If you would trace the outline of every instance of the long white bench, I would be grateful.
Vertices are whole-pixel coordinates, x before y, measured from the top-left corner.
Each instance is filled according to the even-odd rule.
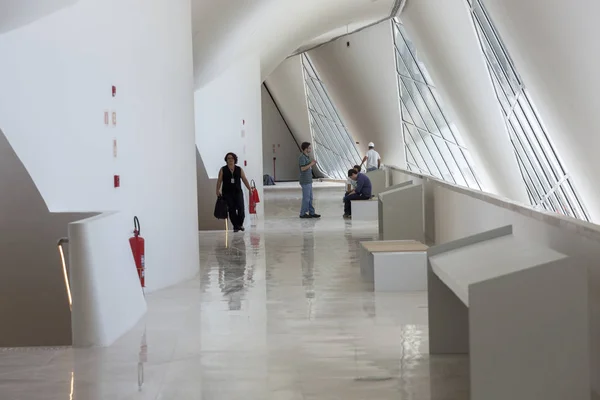
[[[468,353],[470,358],[471,400],[530,400],[534,399],[555,400],[590,400],[590,373],[587,272],[585,267],[570,257],[512,234],[512,227],[508,226],[429,249],[428,276],[429,335],[431,354],[447,354]]]
[[[374,198],[369,200],[357,200],[351,201],[352,217],[353,221],[371,221],[375,222],[378,221],[378,212],[379,208],[377,199]]]
[[[374,291],[393,291],[423,291],[427,289],[427,246],[419,242],[413,241],[369,241],[361,243],[360,263],[362,276],[369,282],[374,282]]]

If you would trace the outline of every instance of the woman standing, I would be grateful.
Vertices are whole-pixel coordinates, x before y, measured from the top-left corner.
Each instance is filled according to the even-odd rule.
[[[238,156],[231,152],[226,154],[225,159],[226,165],[221,168],[218,177],[216,193],[218,198],[222,196],[227,203],[229,216],[233,226],[234,232],[245,231],[244,224],[245,215],[244,206],[244,199],[241,183],[242,181],[250,193],[252,190],[243,169],[236,165],[238,161]]]

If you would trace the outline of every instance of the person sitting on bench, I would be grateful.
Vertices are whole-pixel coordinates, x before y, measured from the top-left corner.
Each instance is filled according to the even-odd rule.
[[[344,197],[344,218],[351,218],[351,201],[356,200],[367,200],[371,199],[372,195],[372,185],[370,179],[364,174],[360,173],[354,169],[350,169],[348,172],[348,177],[354,181],[356,181],[356,188]]]
[[[346,184],[346,192],[345,190],[344,198],[353,191],[356,187],[357,182],[349,177],[348,178]],[[358,172],[361,172],[361,168],[359,165],[355,165],[353,169],[354,169]]]

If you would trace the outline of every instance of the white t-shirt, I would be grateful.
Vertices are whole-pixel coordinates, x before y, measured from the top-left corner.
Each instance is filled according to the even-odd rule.
[[[347,185],[351,185],[351,188],[354,189],[356,188],[357,182],[349,178],[347,180]]]
[[[378,161],[380,157],[379,153],[373,149],[369,149],[367,153],[367,169],[374,168],[378,168]]]

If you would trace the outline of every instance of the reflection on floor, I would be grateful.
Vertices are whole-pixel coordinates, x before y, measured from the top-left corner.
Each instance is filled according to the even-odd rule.
[[[467,358],[454,356],[432,358],[427,355],[426,298],[424,293],[400,294],[376,294],[360,278],[357,254],[358,241],[375,239],[377,230],[373,224],[342,220],[341,188],[322,187],[315,190],[316,209],[323,214],[322,220],[299,220],[300,190],[293,185],[267,191],[264,228],[244,233],[201,233],[201,278],[148,296],[149,313],[143,322],[111,348],[84,350],[56,349],[0,351],[0,399],[48,400],[99,399],[307,400],[311,399],[328,400],[382,399],[449,400],[468,399]]]

